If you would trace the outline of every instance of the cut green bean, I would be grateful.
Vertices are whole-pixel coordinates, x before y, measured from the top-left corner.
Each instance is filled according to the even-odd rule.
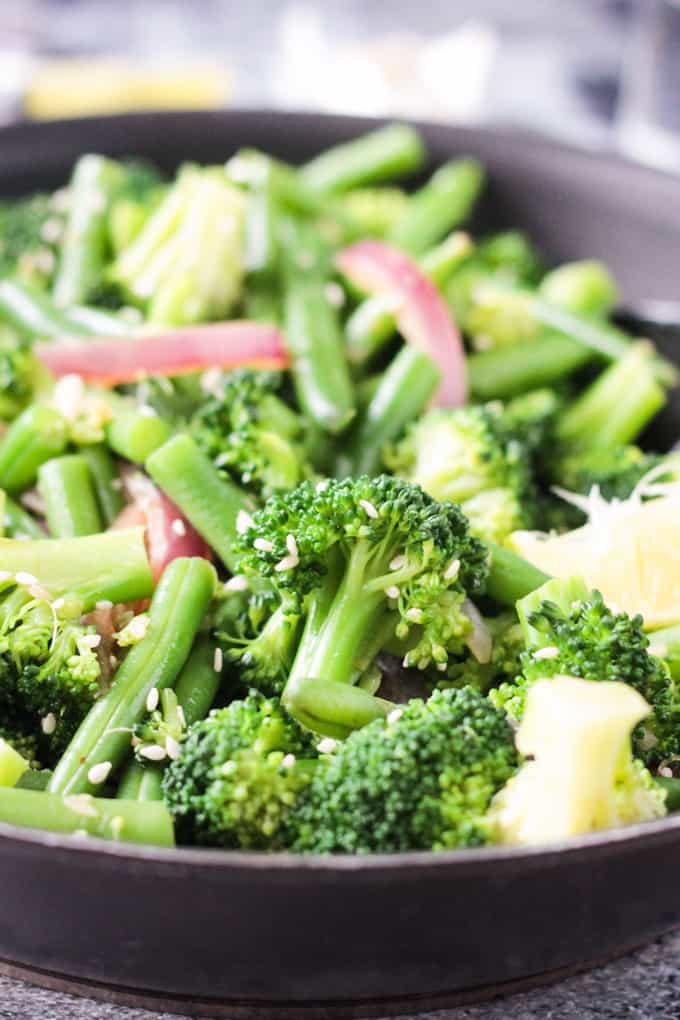
[[[470,390],[474,399],[484,401],[511,397],[529,390],[557,383],[592,360],[594,356],[593,351],[570,337],[554,335],[542,337],[471,355],[467,360],[468,378]]]
[[[181,434],[172,438],[152,454],[146,462],[146,469],[153,480],[180,509],[197,531],[214,550],[228,569],[234,571],[238,557],[233,550],[237,535],[237,518],[241,511],[249,513],[254,510],[250,497],[237,486],[222,477],[212,463],[187,434]]]
[[[172,686],[188,656],[197,631],[214,591],[216,574],[208,561],[198,558],[177,558],[165,569],[151,602],[147,632],[140,642],[132,648],[119,668],[111,689],[96,702],[77,731],[56,768],[49,786],[49,792],[65,794],[93,793],[97,788],[97,773],[92,771],[98,764],[103,772],[115,771],[125,759],[130,750],[130,731],[143,719],[150,690]]]
[[[339,459],[340,476],[344,476],[379,473],[382,463],[382,452],[385,446],[399,437],[407,425],[426,409],[440,382],[441,375],[436,365],[429,356],[407,345],[403,347],[381,378],[379,385],[352,433],[346,458]]]
[[[489,543],[489,571],[486,587],[486,594],[502,605],[513,607],[518,601],[551,579],[545,573],[508,549]]]
[[[85,458],[77,454],[73,454],[51,459],[43,464],[38,471],[38,488],[45,505],[45,516],[51,536],[55,538],[69,538],[95,534],[103,530],[103,526],[90,470]]]
[[[336,435],[345,429],[355,415],[355,400],[348,368],[343,349],[343,342],[335,309],[330,305],[322,285],[315,281],[291,280],[285,300],[285,333],[292,361],[291,369],[298,402],[302,409],[317,426]]]
[[[106,439],[108,444],[115,453],[124,458],[138,464],[143,463],[150,454],[168,440],[172,432],[172,427],[151,408],[135,408],[127,409],[119,408],[106,429]]]
[[[336,193],[414,172],[423,165],[425,154],[423,144],[419,134],[412,128],[404,124],[390,124],[348,142],[340,144],[326,150],[305,165],[299,173],[303,184],[312,191],[325,194]]]
[[[72,320],[66,312],[57,307],[49,296],[22,283],[7,279],[0,282],[0,321],[10,326],[25,339],[51,339],[67,336],[90,335],[91,329]]]
[[[278,243],[276,226],[279,212],[277,199],[274,189],[268,179],[260,186],[249,193],[246,210],[244,254],[244,265],[247,273],[259,276],[270,276],[276,272],[278,265]]]
[[[152,803],[95,798],[87,795],[63,796],[22,788],[1,788],[0,793],[0,823],[66,834],[83,834],[108,840],[168,847],[174,847],[174,831],[171,816],[162,802]]]
[[[0,538],[0,561],[2,569],[14,574],[21,572],[35,576],[42,586],[53,595],[69,594],[82,603],[84,611],[92,609],[97,601],[132,602],[145,598],[151,594],[153,583],[144,542],[144,529],[140,527],[106,532],[102,534],[69,539],[41,539],[33,541]]]
[[[45,532],[38,521],[26,510],[5,494],[4,507],[4,523],[3,534],[9,538],[32,539],[38,539],[45,538]]]
[[[547,273],[539,285],[538,292],[548,303],[590,318],[600,318],[611,314],[618,298],[616,283],[608,268],[602,262],[595,260],[584,260],[576,262],[566,263]]]
[[[10,494],[19,493],[34,483],[40,466],[48,460],[62,453],[68,442],[68,426],[62,415],[57,411],[45,405],[33,404],[20,414],[11,424],[0,441],[0,487]]]
[[[388,235],[389,242],[414,256],[422,254],[451,230],[467,219],[484,183],[484,172],[480,163],[473,159],[460,159],[445,164],[436,171],[425,185],[411,196],[404,212]]]
[[[114,313],[86,306],[72,306],[65,315],[70,325],[71,336],[76,332],[94,336],[124,337],[128,336],[134,331],[134,324]]]
[[[61,256],[53,286],[53,294],[56,304],[62,308],[86,302],[93,289],[100,283],[107,257],[108,235],[107,215],[113,193],[120,184],[124,172],[121,165],[102,156],[89,154],[80,158],[76,164],[70,183],[70,201],[69,212],[61,248]]]
[[[87,462],[90,472],[101,516],[106,526],[111,525],[125,505],[124,499],[121,491],[122,487],[115,462],[105,444],[93,444],[80,448],[80,454]]]

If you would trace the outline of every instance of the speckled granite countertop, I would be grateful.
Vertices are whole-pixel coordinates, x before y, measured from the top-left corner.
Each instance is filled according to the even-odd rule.
[[[505,1000],[424,1014],[411,1020],[558,1020],[680,1020],[680,931],[650,945],[634,954],[594,971],[568,979],[554,986],[520,994]],[[183,1020],[173,1014],[155,1014],[45,991],[0,977],[0,1020]]]

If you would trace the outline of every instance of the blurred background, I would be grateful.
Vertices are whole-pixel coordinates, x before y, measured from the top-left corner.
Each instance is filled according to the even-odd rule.
[[[43,118],[137,109],[236,106],[266,106],[458,121],[487,120],[519,123],[584,144],[617,146],[638,159],[680,171],[680,51],[680,0],[363,0],[250,0],[0,0],[0,119],[5,122],[22,117]]]

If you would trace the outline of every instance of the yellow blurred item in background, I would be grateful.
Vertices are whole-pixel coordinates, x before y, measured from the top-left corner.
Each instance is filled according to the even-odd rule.
[[[143,65],[121,59],[75,59],[44,62],[34,73],[25,94],[24,109],[27,115],[36,119],[51,119],[144,110],[183,109],[213,109],[225,106],[231,91],[231,75],[224,66],[211,62]]]

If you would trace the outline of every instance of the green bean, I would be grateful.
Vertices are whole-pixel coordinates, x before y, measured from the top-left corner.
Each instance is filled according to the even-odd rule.
[[[0,282],[0,320],[10,326],[26,339],[52,339],[66,336],[89,335],[92,330],[73,321],[66,312],[58,308],[49,296],[22,283],[7,279]]]
[[[403,124],[390,124],[348,142],[340,144],[326,150],[305,165],[299,173],[303,184],[313,192],[326,194],[343,192],[352,188],[407,174],[419,169],[424,161],[424,148],[421,138],[413,128]]]
[[[238,558],[234,551],[237,534],[237,519],[240,512],[253,512],[253,503],[243,490],[222,477],[212,463],[187,434],[180,434],[170,439],[146,460],[146,469],[152,479],[180,509],[197,531],[214,550],[228,569],[233,570]]]
[[[172,427],[151,408],[136,408],[126,409],[120,408],[106,427],[106,440],[111,449],[120,456],[135,463],[143,463],[150,454],[161,446],[172,434]]]
[[[615,281],[607,268],[602,262],[595,260],[583,260],[564,264],[546,274],[538,288],[539,294],[548,302],[580,315],[592,318],[599,318],[611,314],[617,301],[617,290]]]
[[[71,326],[71,334],[75,333],[74,326],[92,336],[129,336],[133,331],[133,325],[119,315],[96,308],[85,306],[74,306],[68,309],[66,316]]]
[[[174,832],[171,816],[162,802],[143,804],[137,801],[112,800],[87,796],[61,796],[40,791],[20,788],[1,788],[0,793],[0,821],[7,824],[61,833],[83,833],[104,839],[166,847],[174,847]]]
[[[471,355],[467,360],[468,380],[472,396],[478,400],[504,399],[533,389],[561,382],[567,376],[593,359],[593,351],[569,336],[546,336]]]
[[[404,212],[388,235],[388,241],[412,255],[421,255],[446,233],[467,219],[483,185],[484,172],[480,163],[473,159],[461,159],[445,164],[439,168],[425,185],[411,196]]]
[[[84,457],[73,454],[51,459],[44,463],[38,471],[38,488],[45,505],[45,515],[50,533],[55,538],[69,538],[99,533],[103,528],[92,478],[88,464]]]
[[[149,693],[154,688],[160,690],[173,685],[188,656],[198,628],[214,592],[215,571],[207,561],[198,557],[174,559],[165,570],[152,599],[147,634],[130,651],[118,670],[111,689],[96,702],[77,731],[57,766],[49,786],[51,793],[72,794],[94,792],[98,786],[99,775],[114,770],[124,761],[130,746],[130,732],[143,718]]]
[[[4,526],[3,533],[12,538],[23,538],[38,539],[45,538],[45,531],[31,514],[5,494],[4,507]]]
[[[88,464],[95,492],[100,513],[106,526],[111,525],[123,508],[125,502],[122,494],[120,481],[115,463],[107,447],[103,444],[92,444],[81,447],[79,452]]]
[[[57,306],[66,307],[85,302],[94,288],[100,282],[107,257],[108,235],[107,215],[113,193],[123,178],[123,169],[120,164],[99,155],[87,155],[80,158],[76,164],[70,183],[70,207],[62,244],[60,261],[53,285],[53,295]]]
[[[513,608],[517,601],[534,591],[550,579],[548,575],[508,549],[489,543],[489,571],[486,587],[486,594],[500,604]]]
[[[20,414],[11,424],[0,441],[0,487],[11,494],[18,493],[27,488],[35,482],[39,467],[46,461],[60,454],[65,449],[68,439],[68,429],[66,421],[60,413],[45,405],[33,404]]]
[[[291,370],[298,402],[301,408],[316,425],[333,434],[341,433],[355,416],[355,400],[336,312],[329,303],[322,284],[315,280],[305,281],[299,279],[291,281],[285,299],[285,333],[292,361]]]
[[[276,272],[278,265],[278,243],[276,226],[279,212],[276,194],[269,180],[265,180],[262,185],[251,191],[247,199],[244,252],[244,264],[247,274],[270,276]]]

